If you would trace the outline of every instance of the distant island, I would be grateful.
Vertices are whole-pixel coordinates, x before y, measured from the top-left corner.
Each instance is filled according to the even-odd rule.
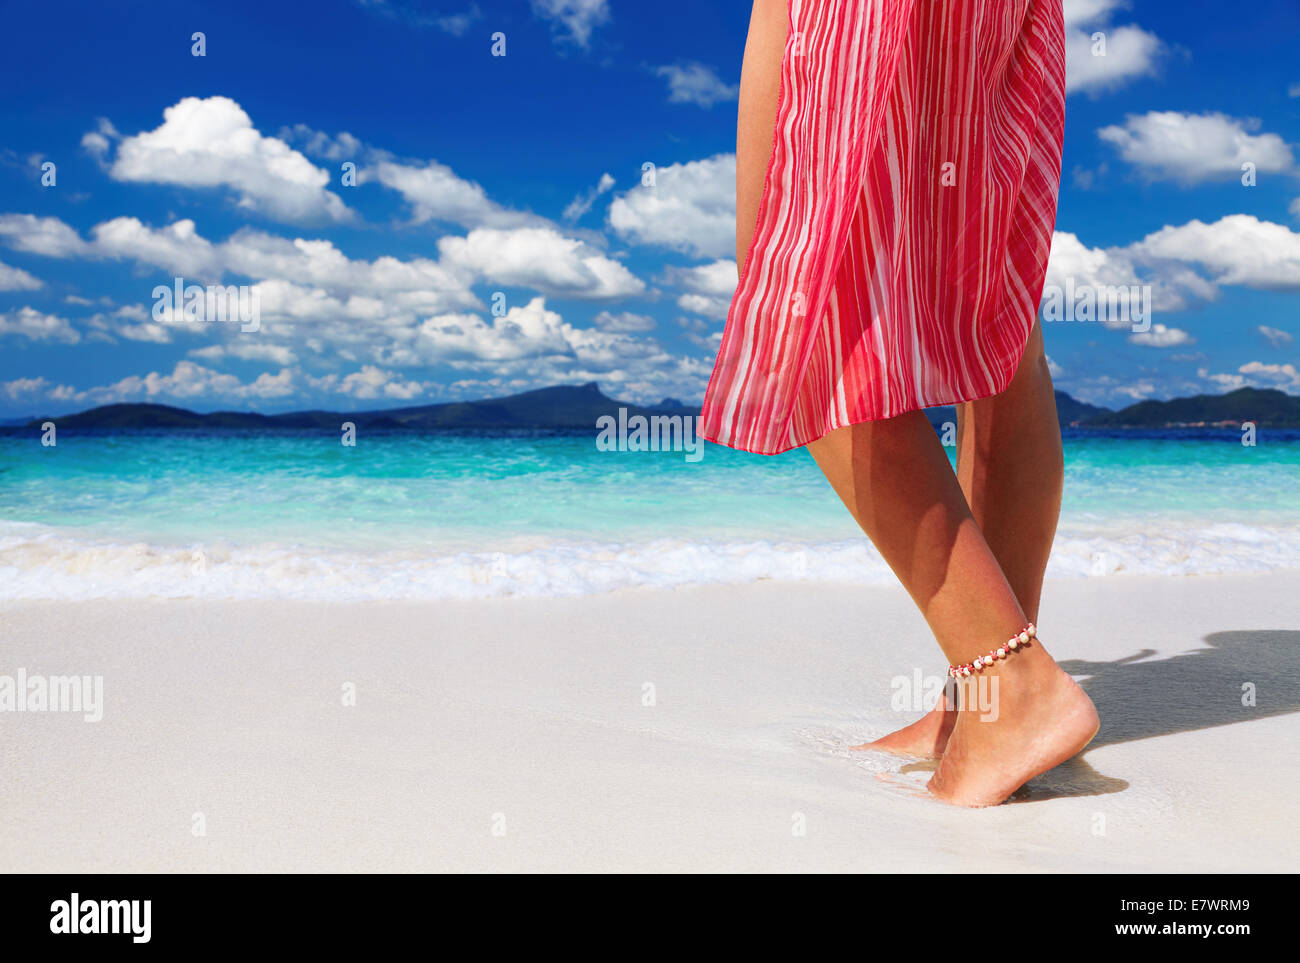
[[[700,409],[668,397],[650,407],[614,401],[601,392],[596,381],[584,384],[547,387],[500,398],[352,412],[309,410],[270,415],[250,412],[221,411],[202,413],[160,404],[112,404],[72,414],[10,420],[6,427],[39,427],[45,420],[54,421],[59,427],[114,430],[184,428],[223,429],[318,428],[335,430],[346,420],[360,428],[421,430],[594,429],[598,418],[627,408],[627,416],[695,416]],[[1055,392],[1058,417],[1063,427],[1104,428],[1239,428],[1247,420],[1263,428],[1300,428],[1300,399],[1275,389],[1241,388],[1225,394],[1136,403],[1118,411],[1083,403],[1060,391]],[[926,415],[936,425],[955,419],[953,407],[927,408]]]

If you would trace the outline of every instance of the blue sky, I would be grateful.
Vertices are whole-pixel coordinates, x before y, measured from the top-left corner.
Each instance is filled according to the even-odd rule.
[[[734,100],[750,10],[747,2],[642,4],[602,0],[424,3],[411,0],[319,0],[313,3],[65,2],[3,5],[0,63],[6,91],[0,140],[0,415],[59,413],[117,401],[155,401],[203,410],[379,407],[502,394],[546,384],[595,380],[615,398],[700,400],[734,284]],[[1300,71],[1295,54],[1300,8],[1294,0],[1269,0],[1234,8],[1209,0],[1067,0],[1069,87],[1063,185],[1048,285],[1121,288],[1145,284],[1154,296],[1151,331],[1136,334],[1128,323],[1051,322],[1044,333],[1059,388],[1106,406],[1250,385],[1300,390]],[[154,320],[153,289],[175,279],[255,287],[262,319],[256,332],[228,323]],[[358,184],[342,184],[343,162],[356,164]],[[655,164],[655,188],[640,186],[644,164]],[[205,57],[192,56],[194,31],[205,34]],[[1255,186],[1242,185],[1242,164],[1254,165]],[[505,56],[492,56],[494,34],[505,35]]]

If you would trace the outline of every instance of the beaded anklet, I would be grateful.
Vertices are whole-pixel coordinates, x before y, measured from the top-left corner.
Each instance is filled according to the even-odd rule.
[[[972,662],[961,665],[953,665],[949,667],[948,675],[954,678],[971,675],[975,671],[981,671],[987,667],[993,665],[996,660],[1005,659],[1009,652],[1031,645],[1030,640],[1036,638],[1036,628],[1033,623],[1028,623],[1025,627],[1008,641],[984,656],[978,657]]]

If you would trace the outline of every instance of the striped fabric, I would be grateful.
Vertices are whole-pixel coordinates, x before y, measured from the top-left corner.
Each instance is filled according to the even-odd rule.
[[[732,447],[770,455],[803,445],[838,427],[999,393],[1013,376],[1038,310],[1056,212],[1064,122],[1064,37],[1062,0],[791,0],[773,142],[755,234],[733,299],[701,416],[701,436]]]

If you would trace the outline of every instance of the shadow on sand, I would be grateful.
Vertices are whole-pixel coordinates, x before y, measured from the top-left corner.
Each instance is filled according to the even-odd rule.
[[[1154,659],[1155,650],[1144,649],[1131,656],[1111,662],[1064,660],[1059,665],[1076,678],[1095,704],[1102,720],[1100,730],[1084,753],[1030,782],[1007,801],[1014,803],[1073,796],[1100,795],[1123,791],[1129,782],[1100,773],[1087,762],[1088,753],[1106,746],[1300,712],[1300,630],[1244,630],[1217,632],[1203,638],[1204,647],[1167,658]],[[905,769],[934,768],[920,764]]]

